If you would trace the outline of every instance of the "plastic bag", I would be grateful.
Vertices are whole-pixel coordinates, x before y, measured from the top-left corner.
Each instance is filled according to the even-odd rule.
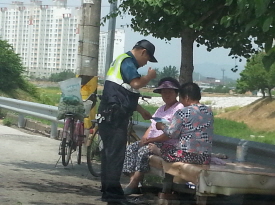
[[[71,78],[64,81],[59,82],[59,83],[62,93],[61,97],[60,102],[64,102],[67,104],[73,105],[77,105],[80,103],[84,104],[83,103],[81,95],[81,78]]]
[[[59,82],[62,94],[60,100],[58,107],[58,112],[57,119],[64,119],[66,113],[74,113],[76,117],[80,120],[83,120],[86,115],[85,116],[85,111],[83,101],[82,99],[80,89],[81,91],[81,78],[71,78],[64,81]]]
[[[164,118],[157,117],[153,117],[152,119],[157,122],[160,122],[164,124],[169,125],[171,122],[168,120]]]

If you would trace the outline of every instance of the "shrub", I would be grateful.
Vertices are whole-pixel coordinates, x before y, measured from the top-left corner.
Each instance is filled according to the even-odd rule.
[[[3,121],[3,125],[10,127],[12,125],[12,121],[8,118],[5,118]]]

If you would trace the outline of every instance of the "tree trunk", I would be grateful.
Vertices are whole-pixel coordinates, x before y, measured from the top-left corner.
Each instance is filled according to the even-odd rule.
[[[263,98],[265,98],[265,90],[261,88],[261,93],[262,91]]]
[[[182,49],[181,62],[180,75],[179,80],[182,85],[182,83],[193,82],[193,76],[192,78],[194,68],[193,63],[193,53],[194,35],[195,37],[194,31],[193,31],[190,29],[185,29],[181,34],[181,51]]]
[[[272,99],[271,88],[268,88],[268,90],[269,98]]]

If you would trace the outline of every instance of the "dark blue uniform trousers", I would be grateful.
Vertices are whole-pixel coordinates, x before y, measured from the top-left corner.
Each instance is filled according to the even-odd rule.
[[[102,199],[108,200],[117,199],[124,199],[124,194],[120,183],[120,179],[122,171],[125,155],[126,146],[127,140],[127,133],[128,119],[120,119],[121,121],[118,127],[114,128],[110,123],[103,121],[99,125],[99,133],[101,137],[103,142],[103,146],[101,162],[101,183]]]

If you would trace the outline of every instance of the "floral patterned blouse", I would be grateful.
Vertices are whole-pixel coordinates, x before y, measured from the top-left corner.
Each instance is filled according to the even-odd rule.
[[[194,104],[187,107],[185,107],[175,113],[173,117],[170,125],[165,127],[164,133],[172,139],[178,139],[177,143],[173,144],[176,148],[185,152],[189,152],[199,154],[211,154],[212,150],[213,126],[214,119],[213,114],[211,108],[206,106],[202,104]]]

